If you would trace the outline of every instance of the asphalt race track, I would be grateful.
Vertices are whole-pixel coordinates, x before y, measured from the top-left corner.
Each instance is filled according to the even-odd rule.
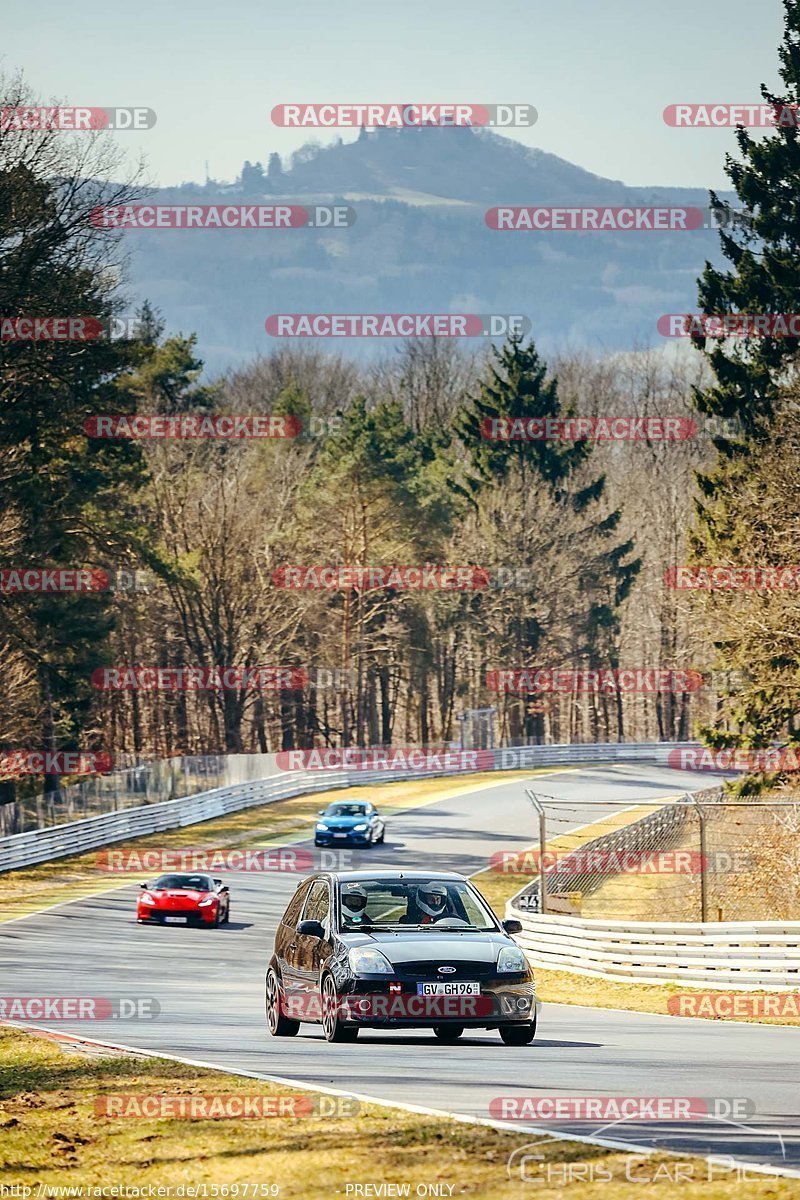
[[[718,1155],[800,1171],[800,1028],[772,1027],[545,1004],[536,1041],[523,1049],[503,1046],[498,1033],[480,1033],[446,1046],[425,1030],[406,1034],[363,1031],[353,1045],[327,1045],[318,1026],[305,1025],[295,1039],[271,1039],[264,1024],[264,970],[271,951],[274,926],[298,880],[296,874],[231,874],[231,925],[213,929],[137,926],[135,919],[136,884],[0,925],[0,972],[4,996],[154,996],[162,1009],[156,1020],[62,1021],[51,1028],[234,1069],[452,1113],[488,1118],[491,1099],[506,1096],[635,1096],[751,1098],[756,1112],[743,1123],[705,1120],[679,1124],[653,1121],[602,1126],[572,1122],[548,1124],[545,1128],[642,1146]],[[469,873],[482,869],[494,851],[529,846],[535,839],[534,817],[519,780],[482,789],[389,819],[385,845],[353,854],[354,866],[434,866]],[[646,765],[593,768],[536,777],[536,789],[559,797],[603,799],[625,805],[712,785],[715,778]],[[599,811],[575,809],[575,827],[598,818]],[[545,1125],[540,1121],[515,1125],[541,1133]]]

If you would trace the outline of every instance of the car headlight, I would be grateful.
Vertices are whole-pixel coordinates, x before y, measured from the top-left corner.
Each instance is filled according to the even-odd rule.
[[[368,827],[368,823],[361,823],[354,826],[354,831],[358,832],[365,831]]]
[[[325,823],[321,822],[317,822],[316,829],[322,831],[327,831],[328,827]]]
[[[210,895],[205,898],[199,901],[198,907],[203,907],[208,906],[214,903],[217,899],[217,895]]]
[[[354,948],[349,953],[348,958],[350,969],[356,974],[371,973],[394,974],[394,968],[387,958],[378,950],[373,948]]]
[[[522,950],[518,947],[505,946],[501,949],[498,957],[497,966],[498,973],[518,973],[527,971],[528,967],[527,960]]]
[[[140,901],[145,904],[153,906],[157,903],[154,898],[150,894],[145,892],[140,897]]]

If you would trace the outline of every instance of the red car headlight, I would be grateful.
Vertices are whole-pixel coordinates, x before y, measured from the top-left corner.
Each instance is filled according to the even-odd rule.
[[[154,906],[156,903],[155,899],[148,893],[143,893],[139,898],[140,903],[151,906]]]
[[[218,896],[210,895],[199,901],[198,907],[204,907],[209,906],[216,902]]]

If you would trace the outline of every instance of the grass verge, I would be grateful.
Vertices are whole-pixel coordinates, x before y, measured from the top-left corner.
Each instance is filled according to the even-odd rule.
[[[96,1115],[96,1098],[114,1093],[165,1096],[212,1095],[290,1097],[293,1089],[163,1060],[98,1051],[0,1026],[0,1184],[5,1187],[29,1186],[29,1196],[48,1198],[48,1188],[82,1188],[84,1198],[95,1187],[143,1188],[149,1185],[171,1189],[166,1195],[179,1196],[186,1185],[221,1185],[234,1200],[257,1194],[230,1191],[236,1185],[267,1185],[257,1196],[269,1196],[269,1184],[277,1185],[281,1198],[381,1195],[375,1191],[353,1191],[354,1185],[407,1184],[412,1197],[418,1184],[441,1186],[433,1195],[474,1196],[488,1200],[531,1195],[531,1184],[507,1172],[508,1156],[525,1145],[540,1161],[528,1163],[528,1179],[534,1171],[538,1195],[558,1200],[568,1179],[570,1200],[604,1200],[613,1180],[615,1197],[639,1200],[642,1182],[649,1180],[657,1196],[685,1200],[748,1200],[797,1196],[797,1181],[750,1175],[746,1180],[717,1166],[709,1180],[709,1165],[699,1158],[619,1153],[581,1143],[563,1142],[364,1103],[356,1115],[236,1119],[109,1118]]]

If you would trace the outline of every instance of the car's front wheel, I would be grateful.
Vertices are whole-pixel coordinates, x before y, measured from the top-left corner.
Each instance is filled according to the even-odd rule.
[[[330,974],[323,977],[321,989],[322,1007],[322,1023],[324,1035],[327,1042],[352,1042],[356,1040],[359,1030],[357,1026],[349,1025],[342,1021],[339,1008],[339,998],[336,991],[335,982]]]
[[[505,1044],[515,1046],[521,1046],[530,1044],[534,1039],[536,1031],[536,1025],[534,1021],[522,1024],[517,1023],[504,1025],[499,1026],[499,1031],[502,1039]]]
[[[445,1042],[454,1042],[461,1037],[464,1031],[464,1026],[442,1024],[434,1026],[434,1033],[437,1038]]]
[[[267,974],[266,985],[266,1013],[267,1023],[272,1035],[278,1037],[288,1037],[295,1036],[298,1032],[300,1023],[284,1016],[281,1011],[281,988],[280,983],[274,971],[271,967]]]

